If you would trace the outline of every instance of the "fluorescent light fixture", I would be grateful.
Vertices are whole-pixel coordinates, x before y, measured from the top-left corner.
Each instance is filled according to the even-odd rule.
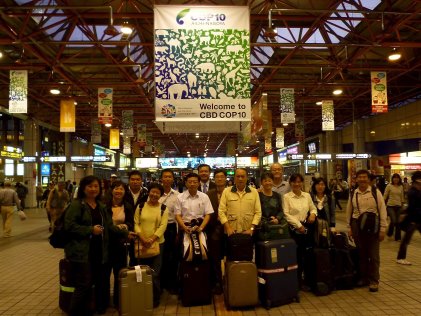
[[[50,88],[50,93],[54,95],[56,95],[60,94],[60,90],[55,88],[51,89]]]
[[[110,127],[113,125],[111,123],[107,123],[103,125],[105,125],[105,127]]]
[[[317,103],[316,101],[316,105],[320,105],[318,106],[322,105],[322,101],[318,101]]]
[[[288,123],[284,123],[281,125],[285,126],[288,126]]]
[[[341,89],[335,89],[333,92],[334,95],[341,95],[343,92],[343,90]]]
[[[130,35],[133,31],[132,27],[131,27],[127,21],[126,21],[124,22],[123,23],[123,24],[121,28],[121,31],[123,34]]]

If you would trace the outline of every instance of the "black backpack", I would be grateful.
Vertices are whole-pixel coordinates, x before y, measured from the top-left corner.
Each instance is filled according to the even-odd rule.
[[[66,213],[69,208],[71,204],[70,202],[65,208],[62,214],[58,217],[54,223],[54,228],[51,235],[50,234],[49,241],[50,245],[55,248],[64,249],[67,243],[70,241],[71,237],[70,233],[66,231],[64,226]],[[82,205],[81,217],[82,219],[84,212],[84,208]]]

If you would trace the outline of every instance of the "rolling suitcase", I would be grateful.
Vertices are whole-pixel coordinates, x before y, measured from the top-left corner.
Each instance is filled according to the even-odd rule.
[[[299,302],[299,290],[297,272],[298,268],[296,254],[296,245],[294,240],[290,239],[277,240],[260,242],[256,243],[256,262],[258,267],[259,297],[261,304],[267,308],[278,306],[289,303],[293,301]]]
[[[254,306],[258,304],[257,268],[253,262],[249,261],[233,261],[231,262],[226,262],[225,267],[224,294],[225,304],[227,308],[238,307],[243,307]]]
[[[210,261],[183,261],[180,266],[181,288],[181,299],[183,306],[207,305],[211,303],[212,297],[210,279]]]
[[[236,233],[229,236],[227,246],[228,246],[227,253],[227,257],[228,261],[251,261],[253,258],[253,240],[252,236],[245,234],[240,233]]]
[[[140,315],[153,315],[153,291],[152,270],[147,266],[135,266],[135,268],[127,268],[120,270],[119,276],[120,296],[119,295],[120,313],[121,316]]]
[[[334,247],[331,254],[332,255],[333,271],[334,278],[335,288],[339,290],[344,290],[351,289],[355,286],[356,271],[353,260],[351,255],[351,251],[349,251],[353,248],[349,245],[348,238],[345,233],[339,233],[332,236],[332,243]]]
[[[331,255],[329,249],[319,248],[309,248],[306,250],[305,267],[305,280],[312,289],[315,294],[319,296],[327,295],[331,292],[334,287],[333,282],[332,268],[331,261]]]

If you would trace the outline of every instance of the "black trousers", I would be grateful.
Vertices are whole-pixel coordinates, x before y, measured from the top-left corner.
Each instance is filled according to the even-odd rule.
[[[167,225],[167,228],[164,234],[165,241],[163,251],[163,262],[161,272],[161,287],[169,290],[174,291],[178,289],[178,280],[177,276],[180,259],[179,250],[178,238],[177,233],[177,223],[171,223]]]
[[[398,254],[397,259],[406,259],[407,252],[407,248],[413,235],[417,230],[421,233],[421,223],[410,222],[407,227],[405,234],[401,242]]]
[[[110,261],[107,266],[106,291],[109,296],[110,290],[110,275],[112,271],[114,278],[113,297],[113,301],[114,307],[119,307],[119,274],[120,270],[127,267],[127,249],[122,242],[121,244],[117,242],[110,246],[110,251],[109,255]]]
[[[211,283],[214,287],[217,283],[222,287],[222,278],[221,261],[224,255],[224,230],[222,225],[219,223],[207,229],[207,242],[209,259],[211,262]]]

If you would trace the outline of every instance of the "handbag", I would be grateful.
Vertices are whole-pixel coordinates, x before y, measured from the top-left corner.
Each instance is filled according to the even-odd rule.
[[[258,228],[257,226],[257,232],[256,236],[258,241],[264,241],[273,240],[286,239],[290,238],[289,230],[289,226],[285,219],[283,217],[282,220],[278,223],[280,224],[274,224],[270,223],[270,219],[267,219],[262,217],[261,224]]]
[[[140,238],[136,238],[135,243],[135,257],[141,259],[149,258],[157,256],[160,254],[160,249],[158,241],[153,242],[151,246],[151,247],[148,248],[142,245]]]
[[[376,213],[370,212],[365,212],[359,216],[357,220],[358,226],[361,233],[370,235],[374,235],[379,233],[379,217]]]
[[[23,212],[25,211],[20,210],[18,211],[17,212],[17,213],[21,221],[23,221],[27,219],[27,215]]]

